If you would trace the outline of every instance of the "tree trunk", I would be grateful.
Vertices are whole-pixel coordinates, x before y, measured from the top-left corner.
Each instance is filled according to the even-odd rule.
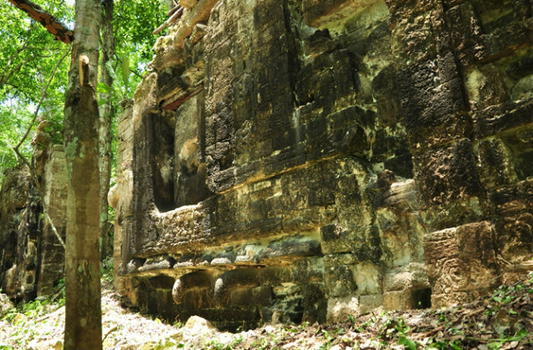
[[[65,265],[66,303],[66,316],[64,350],[102,350],[100,270],[99,255],[99,212],[100,184],[98,153],[98,128],[99,116],[95,90],[98,64],[100,9],[100,0],[76,0],[76,23],[68,90],[66,95],[65,112],[65,143],[68,177],[66,258]]]
[[[113,241],[110,228],[108,213],[108,202],[107,197],[110,186],[112,151],[112,122],[115,111],[113,106],[112,93],[113,78],[110,71],[110,67],[114,54],[114,48],[115,42],[113,28],[113,0],[104,0],[102,3],[102,25],[101,29],[102,49],[103,54],[101,68],[102,66],[101,82],[105,87],[104,91],[100,95],[100,100],[101,104],[100,111],[100,173],[101,171],[100,182],[101,187],[100,194],[100,221],[101,255],[102,259],[112,255],[113,247],[112,248]]]

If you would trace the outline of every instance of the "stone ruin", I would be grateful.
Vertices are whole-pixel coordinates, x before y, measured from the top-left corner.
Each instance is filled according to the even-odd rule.
[[[55,293],[57,283],[63,278],[64,264],[64,253],[66,198],[67,194],[65,154],[61,145],[45,145],[43,149],[36,149],[33,160],[34,176],[31,176],[27,166],[22,165],[7,172],[0,190],[0,290],[16,301],[30,301],[39,296],[46,296]]]
[[[167,35],[158,38],[150,68],[120,120],[118,180],[109,200],[116,210],[114,255],[118,289],[132,305],[170,320],[184,320],[193,315],[203,316],[222,329],[250,328],[265,322],[334,321],[378,308],[399,309],[437,307],[470,300],[505,282],[515,281],[531,269],[533,233],[533,20],[530,0],[190,0],[180,2],[186,7]]]
[[[203,0],[188,2],[179,21],[157,41],[150,71],[137,89],[134,100],[120,121],[119,182],[112,199],[117,210],[115,257],[121,292],[137,307],[173,320],[199,315],[226,329],[251,327],[263,322],[308,322],[344,319],[348,313],[362,313],[378,307],[393,309],[437,307],[471,299],[529,270],[533,229],[533,61],[531,5],[529,1],[473,0]]]

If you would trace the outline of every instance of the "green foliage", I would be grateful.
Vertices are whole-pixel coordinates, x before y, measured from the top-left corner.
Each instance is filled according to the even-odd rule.
[[[398,336],[400,337],[399,338],[398,343],[402,345],[404,345],[405,349],[411,350],[415,350],[417,349],[417,345],[416,342],[408,338],[406,335],[402,334]]]
[[[438,341],[431,343],[428,347],[428,349],[447,350],[462,350],[463,348],[464,347],[460,346],[460,341],[456,340],[451,341],[443,340],[442,341]]]
[[[114,279],[113,265],[113,261],[111,257],[104,259],[101,264],[101,274],[102,278],[104,281],[112,283]]]
[[[5,170],[17,164],[16,156],[12,149],[19,142],[29,126],[47,84],[55,67],[59,64],[56,74],[47,90],[39,110],[39,118],[46,119],[49,123],[46,131],[51,135],[53,142],[62,143],[64,96],[68,82],[69,58],[59,62],[59,58],[69,52],[70,46],[58,41],[40,24],[30,19],[27,14],[16,8],[6,1],[1,1],[0,6],[0,33],[3,39],[0,43],[0,127],[0,181]],[[140,82],[143,72],[152,56],[152,48],[157,38],[151,32],[165,20],[167,11],[159,0],[115,0],[114,24],[116,43],[116,58],[108,65],[115,80],[112,87],[101,84],[97,86],[97,92],[111,92],[113,99],[112,104],[117,107],[120,101],[131,97],[136,85]],[[74,17],[73,1],[55,0],[33,0],[71,29]],[[19,150],[27,158],[31,158],[32,150],[31,141],[34,133],[31,133]],[[32,131],[37,127],[33,124]]]
[[[212,341],[207,344],[207,350],[232,350],[236,348],[237,346],[243,342],[243,338],[241,337],[237,337],[228,344],[221,343],[215,340]]]
[[[382,339],[389,341],[396,338],[398,343],[404,346],[404,349],[411,350],[417,350],[417,342],[409,338],[408,334],[412,330],[407,325],[403,318],[388,318],[384,323],[381,330],[380,334]]]
[[[176,340],[172,338],[168,338],[168,339],[161,340],[160,342],[152,347],[150,347],[150,349],[155,350],[166,350],[181,349],[185,347],[185,345]]]
[[[115,35],[117,39],[117,54],[124,59],[138,54],[141,61],[148,62],[152,57],[152,48],[156,38],[151,32],[162,23],[166,18],[166,14],[167,10],[160,0],[117,0],[115,4],[114,21]]]
[[[524,339],[529,335],[526,329],[521,329],[513,335],[508,337],[504,337],[497,339],[494,340],[488,344],[488,348],[490,349],[494,349],[494,350],[502,348],[503,345],[509,343],[514,342],[518,342]]]
[[[17,160],[12,149],[20,140],[28,127],[54,69],[58,65],[55,76],[47,90],[39,110],[42,117],[50,121],[48,131],[57,139],[58,131],[62,130],[62,121],[64,98],[69,59],[60,60],[71,48],[58,41],[39,24],[29,18],[25,13],[5,1],[0,3],[0,32],[2,36],[0,43],[0,97],[0,170],[0,178],[5,169],[14,166]],[[72,23],[73,9],[59,0],[45,1],[35,1],[45,9],[53,14],[65,24]],[[19,150],[28,158],[32,150],[30,143],[32,136],[31,134]]]
[[[50,299],[36,299],[36,300],[23,304],[14,309],[10,310],[3,318],[3,320],[8,322],[15,326],[15,331],[10,335],[11,341],[19,346],[19,348],[27,348],[27,342],[34,337],[35,331],[38,326],[36,319],[41,316],[50,311],[51,305],[52,305]]]
[[[17,344],[17,349],[27,349],[30,341],[35,338],[38,328],[42,319],[49,316],[47,315],[65,305],[65,290],[64,281],[62,278],[56,285],[52,294],[46,297],[39,297],[35,300],[20,304],[10,310],[0,320],[8,322],[14,326],[14,332],[10,334],[11,342]],[[0,346],[0,350],[5,349],[13,349],[9,346]],[[53,332],[52,328],[49,332]]]
[[[113,67],[113,76],[120,100],[130,98],[135,88],[141,80],[142,75],[153,55],[152,49],[157,37],[152,34],[153,30],[165,21],[167,9],[165,8],[160,0],[120,0],[115,3],[114,19],[113,23],[115,32],[116,42],[116,61]]]
[[[501,286],[494,291],[492,295],[492,301],[502,305],[508,304],[515,300],[516,296],[515,292],[523,291],[526,287],[522,284],[519,283],[514,285],[508,286],[505,285]]]
[[[22,320],[24,321],[28,318],[36,318],[45,314],[52,309],[60,307],[65,304],[65,286],[64,279],[60,279],[54,287],[54,291],[49,296],[43,297],[39,297],[34,300],[20,304],[7,312],[1,319],[10,322],[17,322],[17,315],[23,314],[26,317],[18,318],[18,323]]]

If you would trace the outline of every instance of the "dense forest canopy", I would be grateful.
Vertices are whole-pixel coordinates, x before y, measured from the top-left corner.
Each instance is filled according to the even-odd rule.
[[[42,119],[47,121],[46,130],[55,142],[62,143],[64,97],[67,85],[67,75],[70,63],[69,53],[70,46],[58,41],[40,24],[30,19],[27,14],[16,8],[7,1],[1,1],[0,6],[0,32],[3,39],[0,43],[0,137],[0,179],[7,168],[17,165],[17,157],[13,149],[22,140],[29,127],[31,131],[18,150],[27,158],[31,158],[32,146],[32,133]],[[152,57],[152,47],[156,38],[151,32],[163,22],[167,11],[164,2],[157,0],[119,0],[115,2],[114,24],[116,43],[115,54],[110,69],[114,77],[114,83],[111,88],[99,83],[98,92],[111,91],[114,104],[118,107],[120,101],[131,97],[133,90],[138,83],[147,64]],[[74,0],[35,0],[33,1],[69,28],[74,27]]]

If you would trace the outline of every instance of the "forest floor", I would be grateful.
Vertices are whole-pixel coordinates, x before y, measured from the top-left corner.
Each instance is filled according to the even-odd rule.
[[[231,350],[236,349],[325,349],[335,350],[346,349],[501,349],[533,349],[533,306],[531,302],[533,291],[533,274],[528,280],[499,288],[491,295],[471,303],[438,310],[415,310],[391,312],[378,311],[357,317],[348,317],[345,322],[327,325],[310,324],[294,325],[266,325],[257,329],[235,333],[219,332],[206,321],[198,317],[193,317],[185,324],[170,325],[121,307],[120,299],[110,286],[110,282],[105,280],[102,298],[104,349],[136,350],[177,349]],[[0,317],[0,350],[23,349],[61,349],[64,323],[64,301],[39,300],[13,308]]]

